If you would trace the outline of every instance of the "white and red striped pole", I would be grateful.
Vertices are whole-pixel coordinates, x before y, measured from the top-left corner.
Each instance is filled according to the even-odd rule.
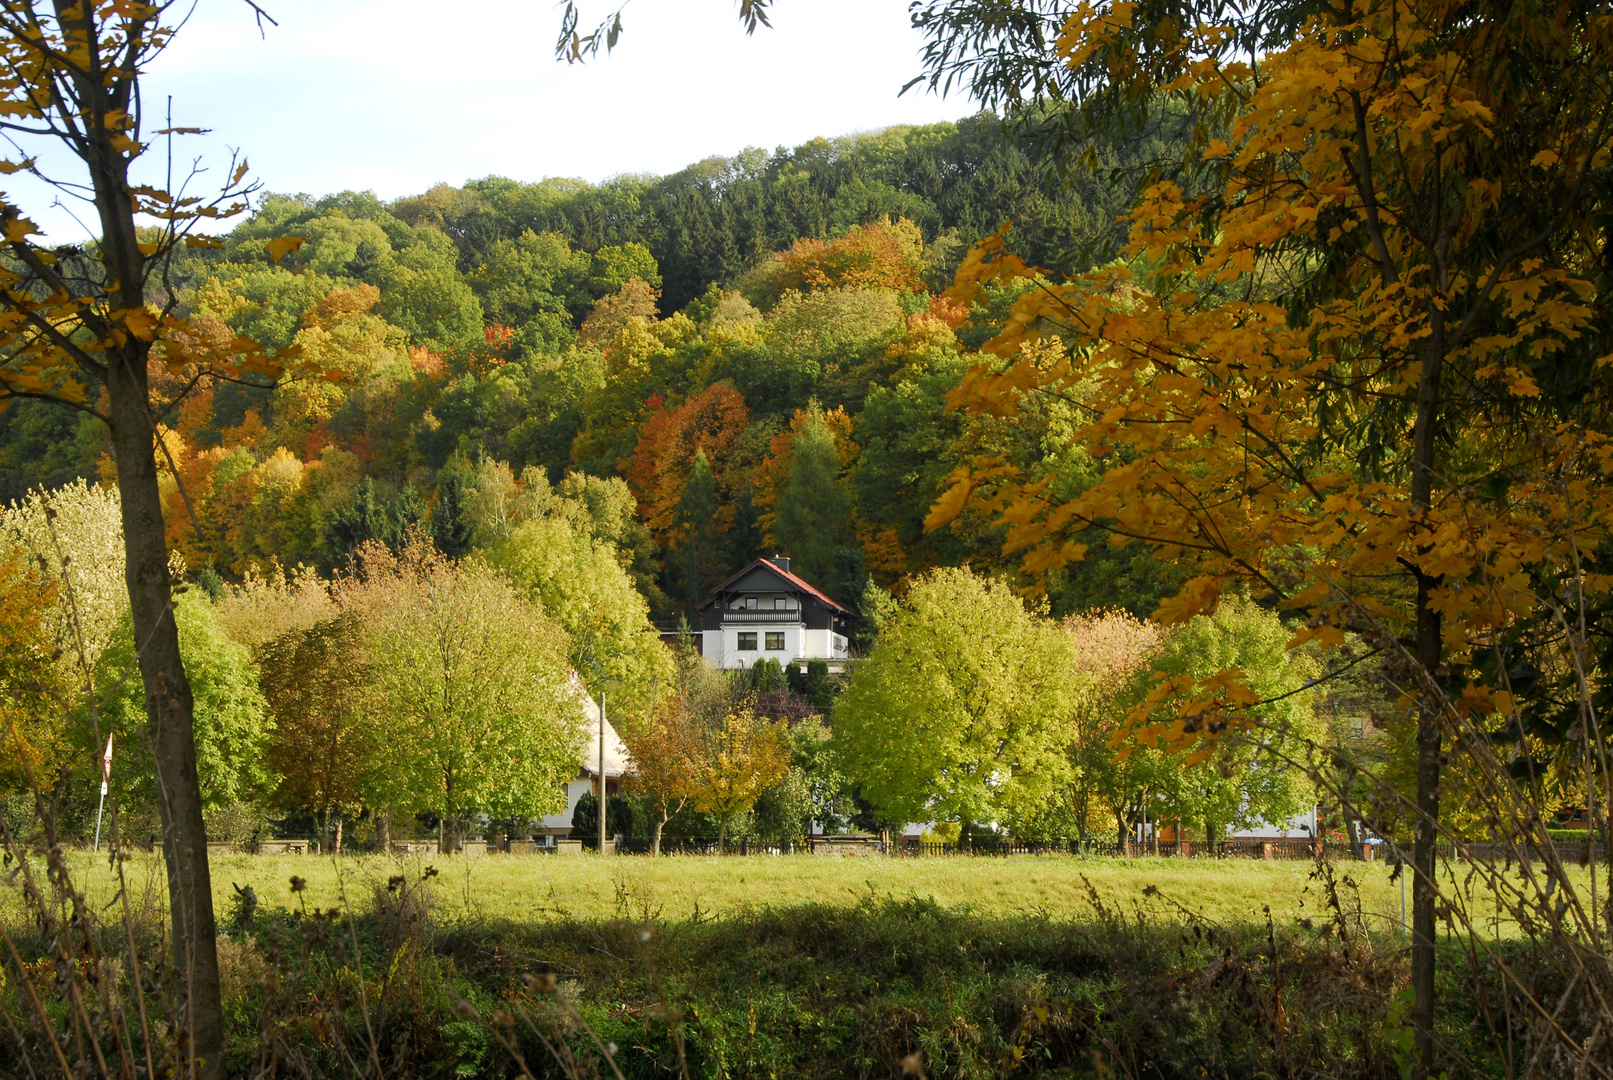
[[[98,806],[97,819],[93,847],[94,852],[98,852],[99,837],[105,800],[108,790],[112,754],[113,736],[109,734],[108,741],[103,756],[103,777],[100,787],[100,801]]]

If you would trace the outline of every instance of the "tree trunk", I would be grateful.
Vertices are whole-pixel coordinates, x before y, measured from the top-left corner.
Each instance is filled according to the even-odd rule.
[[[454,805],[455,789],[455,775],[453,769],[447,769],[445,776],[445,792],[444,809],[439,818],[438,835],[438,852],[443,855],[450,854],[457,850],[456,839],[456,822],[454,812],[450,808]]]
[[[391,854],[391,833],[390,808],[382,808],[375,811],[376,817],[377,845],[381,854]]]
[[[1421,1076],[1436,1075],[1433,1030],[1435,1014],[1436,869],[1441,765],[1440,701],[1430,685],[1420,694],[1417,733],[1417,816],[1413,857],[1413,881],[1411,967],[1411,986],[1415,996],[1412,1013]],[[1418,659],[1426,681],[1436,680],[1441,658],[1441,614],[1429,608],[1428,593],[1433,586],[1431,579],[1420,578],[1418,604]]]
[[[334,812],[335,821],[332,851],[332,855],[339,856],[341,853],[343,819],[341,811],[338,807]]]
[[[1417,741],[1417,817],[1413,858],[1413,932],[1411,946],[1411,985],[1414,995],[1412,1016],[1420,1077],[1436,1075],[1434,1031],[1435,1009],[1435,846],[1438,835],[1442,705],[1438,684],[1442,655],[1442,619],[1432,605],[1432,594],[1440,580],[1417,571],[1417,661],[1421,671]],[[1436,306],[1429,307],[1429,334],[1424,340],[1418,391],[1411,478],[1412,515],[1425,518],[1432,506],[1444,347],[1444,312]],[[1441,272],[1436,286],[1446,286]]]
[[[183,1044],[194,1054],[196,1073],[205,1080],[222,1075],[223,1027],[216,947],[216,931],[194,739],[194,702],[179,650],[150,417],[145,348],[132,345],[111,360],[107,381],[111,443],[116,464],[126,562],[126,579],[141,678],[145,690],[169,892],[174,964],[185,992],[180,1022],[190,1030]],[[116,260],[107,252],[108,271],[116,275],[137,273],[138,261]],[[114,214],[100,197],[105,232],[115,233]],[[121,195],[125,215],[129,204],[126,191]]]
[[[659,857],[660,853],[661,840],[665,823],[668,819],[664,812],[654,825],[652,835],[652,857]]]

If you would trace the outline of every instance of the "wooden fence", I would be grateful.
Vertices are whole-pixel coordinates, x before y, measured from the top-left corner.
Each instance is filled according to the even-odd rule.
[[[1392,863],[1413,858],[1414,845],[1372,844],[1302,838],[1240,838],[1221,842],[1214,848],[1201,841],[1145,843],[1086,840],[1033,845],[1003,838],[977,837],[968,845],[926,842],[914,837],[891,837],[888,842],[871,835],[807,837],[796,841],[759,841],[747,838],[719,842],[716,837],[662,836],[661,851],[663,855],[775,855],[888,856],[910,858],[1039,856],[1064,855],[1099,858],[1243,858],[1268,861],[1354,860]],[[1520,855],[1531,861],[1545,857],[1544,845],[1515,846],[1477,842],[1437,844],[1437,858],[1450,862],[1518,863]],[[265,839],[250,847],[210,842],[209,853],[316,854],[320,844],[308,838]],[[1553,841],[1550,846],[1562,864],[1573,866],[1608,862],[1610,855],[1607,842]],[[651,849],[650,836],[620,837],[613,845],[616,854],[647,855]],[[394,855],[436,855],[435,840],[394,841]],[[555,850],[518,842],[509,847],[516,854]],[[580,847],[593,851],[598,842],[584,837]]]

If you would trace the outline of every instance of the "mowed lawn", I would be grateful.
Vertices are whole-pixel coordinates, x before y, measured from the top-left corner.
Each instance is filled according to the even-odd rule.
[[[376,891],[397,875],[413,883],[426,879],[434,917],[440,924],[471,920],[543,921],[557,918],[682,920],[804,904],[853,905],[864,898],[920,898],[983,916],[1038,915],[1062,922],[1095,916],[1094,897],[1113,912],[1191,913],[1219,923],[1265,923],[1268,914],[1279,926],[1328,917],[1327,889],[1310,862],[1049,857],[906,858],[798,856],[700,857],[604,857],[586,854],[408,858],[229,855],[212,859],[215,906],[222,920],[238,887],[251,886],[263,907],[350,907],[359,913],[372,908]],[[1356,900],[1372,929],[1390,930],[1400,922],[1400,890],[1385,865],[1349,862],[1332,864],[1347,907]],[[115,880],[105,857],[76,852],[69,856],[79,886],[98,909],[115,897]],[[131,895],[140,907],[165,903],[161,863],[155,856],[135,855],[124,864]],[[0,903],[15,915],[18,895],[9,887]],[[291,890],[293,875],[307,883],[300,897]]]

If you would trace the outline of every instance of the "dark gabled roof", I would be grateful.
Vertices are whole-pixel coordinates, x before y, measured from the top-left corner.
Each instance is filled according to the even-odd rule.
[[[732,583],[759,566],[764,567],[792,586],[808,593],[834,610],[850,614],[850,612],[813,586],[789,571],[785,570],[766,558],[758,558],[735,573],[714,588],[702,602],[696,606],[699,611],[707,607],[715,600],[717,595]]]

